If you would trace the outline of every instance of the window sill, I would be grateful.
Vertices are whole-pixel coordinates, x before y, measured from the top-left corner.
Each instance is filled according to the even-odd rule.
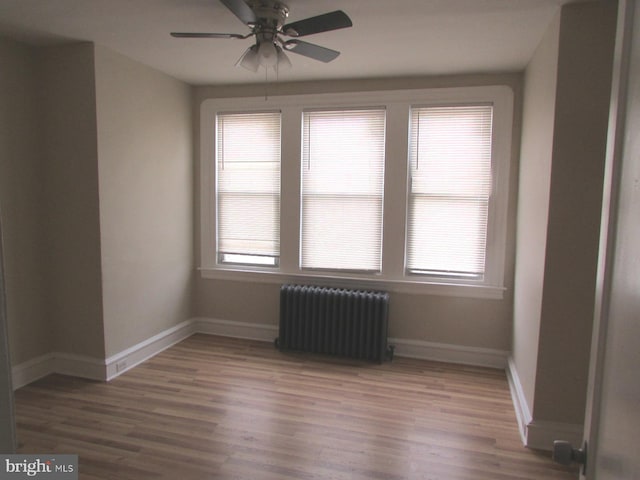
[[[241,269],[233,268],[199,268],[202,278],[208,279],[280,284],[287,283],[320,284],[344,288],[381,290],[406,294],[459,297],[500,300],[504,298],[505,287],[457,283],[434,282],[421,281],[408,278],[400,279],[391,279],[353,276],[332,274],[288,273],[272,270],[245,268]]]

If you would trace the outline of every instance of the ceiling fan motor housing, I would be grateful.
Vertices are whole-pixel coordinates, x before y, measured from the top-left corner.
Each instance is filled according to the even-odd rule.
[[[251,26],[255,29],[256,33],[260,31],[273,31],[275,33],[280,30],[289,14],[289,7],[281,2],[265,0],[255,0],[248,3],[253,11],[254,11],[258,21]]]

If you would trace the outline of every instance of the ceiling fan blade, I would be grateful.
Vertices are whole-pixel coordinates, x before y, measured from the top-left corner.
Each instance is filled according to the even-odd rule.
[[[254,12],[244,0],[220,0],[236,17],[246,24],[254,24],[257,22],[257,18]]]
[[[283,43],[285,50],[327,63],[333,60],[339,56],[340,52],[314,44],[295,39],[291,39]]]
[[[339,10],[321,15],[286,24],[282,27],[282,31],[285,35],[299,37],[348,27],[352,27],[352,21],[343,11]]]
[[[249,37],[244,35],[239,34],[227,33],[200,33],[196,32],[192,33],[186,32],[171,32],[171,36],[178,38],[236,38],[243,39]]]

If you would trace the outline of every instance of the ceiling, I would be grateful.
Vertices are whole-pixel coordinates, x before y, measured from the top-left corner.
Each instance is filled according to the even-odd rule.
[[[279,81],[399,77],[467,73],[518,71],[526,66],[548,25],[560,6],[570,0],[285,0],[290,9],[289,22],[340,9],[351,17],[354,26],[350,28],[308,36],[303,39],[342,52],[337,59],[327,64],[289,53],[294,68],[279,72]],[[212,85],[264,82],[265,70],[254,73],[233,65],[251,43],[251,39],[176,39],[169,36],[170,31],[247,33],[248,29],[218,0],[0,0],[0,35],[38,46],[58,44],[71,41],[92,41],[191,84]]]

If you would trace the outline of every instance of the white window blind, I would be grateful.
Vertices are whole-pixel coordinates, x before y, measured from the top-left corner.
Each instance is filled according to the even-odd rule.
[[[488,105],[413,108],[411,112],[410,145],[410,181],[407,250],[407,268],[410,272],[439,276],[482,279],[484,275],[488,224],[489,199],[492,192],[492,121],[493,107]]]
[[[217,250],[219,262],[273,266],[278,265],[280,251],[280,173],[281,145],[280,138],[280,112],[261,112],[257,113],[225,113],[217,115],[216,156],[216,168]]]
[[[303,117],[302,194],[301,256],[301,267],[311,269],[370,271],[379,272],[381,268],[385,127],[385,110],[372,108],[323,111],[305,111]]]

